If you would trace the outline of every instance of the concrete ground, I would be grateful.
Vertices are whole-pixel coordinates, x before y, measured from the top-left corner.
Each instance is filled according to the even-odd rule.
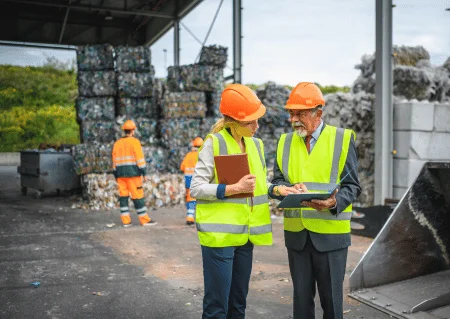
[[[57,197],[55,192],[44,192],[42,199],[33,198],[32,191],[24,197],[20,192],[20,178],[15,167],[0,166],[0,318],[181,318],[186,319],[201,318],[203,290],[201,253],[195,228],[184,225],[184,208],[180,206],[150,211],[151,217],[158,221],[158,225],[146,228],[138,226],[137,217],[133,215],[133,222],[136,226],[122,229],[118,211],[86,211],[70,208],[77,197],[66,194]],[[248,299],[247,318],[252,319],[292,318],[292,285],[290,278],[286,251],[283,240],[283,227],[281,219],[273,219],[274,244],[270,247],[256,247],[254,253],[254,263]],[[345,296],[344,304],[345,318],[389,318],[389,316]],[[348,290],[348,276],[372,241],[368,238],[353,236],[353,243],[349,251],[345,289]],[[316,297],[316,318],[322,317],[319,301]],[[32,286],[31,282],[39,282],[40,286],[36,288]]]

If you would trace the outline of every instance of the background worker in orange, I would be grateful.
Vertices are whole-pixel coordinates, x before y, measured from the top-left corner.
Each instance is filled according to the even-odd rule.
[[[184,172],[185,176],[186,198],[186,207],[187,211],[186,216],[186,224],[193,225],[195,220],[194,218],[196,205],[196,200],[190,196],[190,186],[195,167],[197,163],[198,159],[198,148],[203,145],[203,139],[200,137],[196,137],[191,143],[192,147],[190,152],[186,154],[179,168]]]
[[[122,127],[126,135],[114,143],[112,154],[113,168],[113,173],[118,184],[119,192],[119,199],[121,215],[121,219],[124,227],[131,226],[131,220],[128,202],[129,196],[131,195],[141,225],[146,226],[154,225],[157,223],[148,216],[145,205],[143,187],[143,179],[147,180],[146,171],[146,164],[140,141],[134,137],[136,126],[132,120],[127,120]]]

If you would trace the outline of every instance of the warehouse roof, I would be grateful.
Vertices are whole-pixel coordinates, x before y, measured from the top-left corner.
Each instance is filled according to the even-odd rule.
[[[76,45],[106,43],[114,45],[134,45],[153,44],[173,26],[174,20],[183,18],[203,0],[0,0],[0,41],[9,41],[67,45]]]

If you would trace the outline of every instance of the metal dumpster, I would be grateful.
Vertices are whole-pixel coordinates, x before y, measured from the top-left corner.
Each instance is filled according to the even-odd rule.
[[[414,183],[403,197],[363,257],[350,276],[349,281],[351,291],[350,296],[360,301],[398,318],[419,319],[437,319],[450,318],[450,162],[427,162]]]
[[[23,195],[26,195],[28,188],[32,188],[36,190],[35,196],[40,198],[43,191],[55,190],[59,194],[61,190],[72,190],[80,187],[80,181],[79,177],[76,173],[74,167],[72,155],[68,152],[46,151],[22,151],[20,154],[20,165],[18,168],[21,178],[21,190]]]

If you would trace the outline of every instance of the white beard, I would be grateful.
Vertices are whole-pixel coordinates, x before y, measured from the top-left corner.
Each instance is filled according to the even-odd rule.
[[[305,127],[301,126],[295,126],[297,127],[293,127],[295,131],[295,132],[299,137],[303,138],[307,136],[307,131]]]

